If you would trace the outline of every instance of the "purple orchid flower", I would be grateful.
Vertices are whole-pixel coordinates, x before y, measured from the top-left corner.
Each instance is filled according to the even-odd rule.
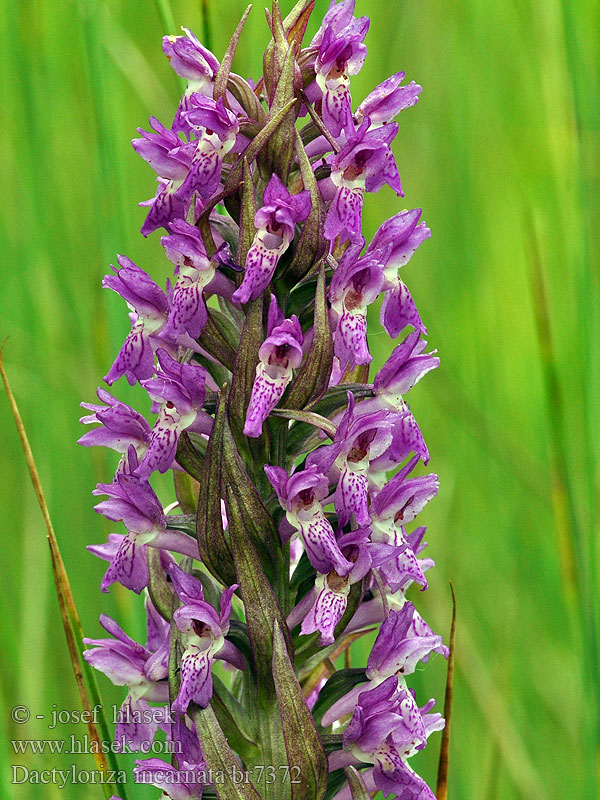
[[[346,633],[354,632],[384,621],[390,610],[400,611],[406,602],[406,592],[413,582],[419,583],[428,588],[424,573],[436,565],[432,559],[419,557],[427,545],[423,540],[426,528],[421,526],[408,535],[402,527],[402,541],[408,544],[394,564],[395,556],[378,566],[378,571],[384,581],[383,587],[378,583],[372,599],[362,603],[346,629]],[[435,635],[415,609],[411,629],[413,634],[418,636]],[[447,656],[447,650],[444,646],[438,651]],[[371,540],[377,537],[371,529]],[[385,604],[381,594],[382,588],[385,599]],[[401,543],[398,548],[404,548]]]
[[[438,367],[440,362],[434,351],[430,353],[422,353],[427,345],[426,341],[420,338],[420,331],[416,330],[409,334],[401,344],[397,346],[375,377],[373,384],[374,397],[363,400],[359,406],[361,413],[370,412],[379,409],[388,409],[398,411],[402,413],[406,410],[406,405],[402,397],[430,371]]]
[[[109,499],[102,501],[94,507],[97,512],[114,521],[122,521],[128,532],[119,542],[119,546],[111,557],[109,567],[102,580],[101,589],[105,592],[116,581],[139,594],[148,583],[149,577],[146,549],[148,545],[169,550],[198,558],[199,554],[196,542],[189,536],[179,531],[167,530],[166,519],[157,496],[147,481],[135,474],[138,464],[135,448],[130,446],[127,465],[117,473],[112,484],[99,484],[93,494],[108,495]],[[104,557],[115,549],[113,544],[109,547],[101,545],[87,548],[95,554]]]
[[[411,454],[417,455],[426,465],[429,460],[429,452],[417,422],[405,403],[400,411],[391,411],[388,417],[391,426],[392,440],[389,446],[383,454],[370,463],[370,480],[375,487],[379,488],[387,482],[387,473],[398,466]],[[360,409],[362,402],[357,407]]]
[[[340,368],[353,367],[358,364],[368,364],[372,359],[368,349],[367,338],[367,307],[376,300],[383,286],[384,279],[382,266],[376,255],[358,256],[359,247],[351,247],[346,250],[331,280],[329,295],[331,306],[331,320],[334,331],[334,351],[339,360]]]
[[[304,636],[319,630],[321,647],[334,643],[334,632],[346,609],[348,596],[350,589],[350,576],[340,576],[336,571],[332,571],[328,575],[318,573],[313,592],[305,599],[310,602],[309,612],[303,613],[308,601],[294,609],[288,620],[288,625],[293,628],[297,615],[303,616],[301,632]]]
[[[370,508],[371,541],[400,546],[409,543],[403,526],[414,520],[428,502],[437,494],[438,484],[436,475],[407,478],[419,459],[416,455],[373,497]],[[380,571],[385,581],[393,592],[405,589],[410,582],[417,582],[427,589],[427,582],[413,548],[405,547],[401,554],[382,565]]]
[[[400,611],[391,610],[381,627],[367,664],[367,676],[370,680],[379,682],[392,675],[398,675],[403,679],[414,672],[419,661],[426,662],[432,652],[439,652],[447,658],[449,654],[448,648],[443,645],[442,636],[433,633],[428,626],[422,627],[419,623],[422,619],[415,616],[417,612],[413,604],[407,601]]]
[[[207,433],[212,429],[212,418],[202,411],[205,395],[206,370],[194,361],[183,364],[176,361],[163,349],[157,349],[157,355],[159,366],[155,377],[141,382],[152,400],[160,406],[157,420],[152,431],[149,447],[136,472],[139,477],[146,478],[155,470],[164,472],[170,468],[175,458],[179,436],[183,430],[194,430]]]
[[[426,745],[427,735],[435,726],[427,727],[410,691],[397,689],[397,680],[393,675],[375,688],[359,694],[357,706],[343,737],[344,751],[335,751],[330,758],[330,769],[344,763],[369,762],[374,764],[372,775],[375,787],[383,792],[385,796],[393,792],[407,800],[436,800],[427,785],[407,764],[407,759]]]
[[[173,617],[179,629],[185,636],[185,649],[181,663],[181,683],[177,697],[172,706],[172,710],[185,713],[190,702],[193,701],[203,708],[207,706],[212,696],[212,681],[211,670],[212,662],[215,657],[223,659],[243,670],[246,664],[238,649],[224,638],[228,631],[233,594],[238,587],[237,583],[223,592],[221,598],[220,615],[204,599],[202,585],[200,581],[173,564],[170,569],[170,574],[175,590],[183,605],[176,610]]]
[[[269,315],[268,335],[259,350],[259,361],[245,420],[244,433],[248,436],[256,438],[261,435],[263,423],[278,403],[293,376],[293,370],[300,366],[303,355],[302,349],[303,337],[301,326],[295,314],[289,319],[277,318],[278,308],[276,298],[272,296],[271,309],[275,308],[275,313]]]
[[[338,5],[334,0],[324,18],[320,28],[311,43],[311,47],[318,48],[315,65],[316,83],[322,94],[322,116],[325,125],[334,137],[339,137],[343,130],[353,129],[351,107],[350,82],[349,78],[359,73],[366,59],[367,49],[363,42],[369,27],[370,21],[366,16],[358,19],[353,18],[355,0],[343,0]]]
[[[340,525],[345,525],[353,513],[359,526],[369,526],[368,494],[370,463],[384,453],[392,441],[390,415],[383,410],[355,418],[354,413],[355,402],[353,394],[348,392],[348,407],[339,425],[332,444],[322,446],[308,455],[306,462],[307,466],[315,466],[318,471],[337,481],[334,502]]]
[[[117,257],[119,268],[112,267],[116,275],[107,274],[103,281],[103,287],[111,289],[125,299],[129,306],[137,314],[134,324],[109,372],[105,377],[105,381],[110,385],[124,374],[131,386],[137,382],[152,375],[154,366],[154,349],[151,337],[159,332],[164,326],[167,320],[168,304],[167,297],[157,284],[141,269],[123,255]]]
[[[300,533],[310,562],[318,572],[326,574],[333,570],[343,576],[351,571],[353,564],[343,556],[332,527],[323,510],[321,502],[328,494],[328,479],[314,466],[289,476],[283,468],[274,466],[265,466],[265,471],[276,492],[282,506],[286,511],[287,521]]]
[[[169,798],[173,800],[201,800],[206,771],[204,763],[196,765],[186,765],[179,769],[157,757],[145,760],[137,760],[134,770],[134,778],[136,783],[152,785],[160,789],[165,793],[160,796]]]
[[[187,80],[187,87],[181,99],[173,124],[173,130],[190,134],[190,125],[185,121],[185,114],[191,107],[190,99],[193,94],[199,94],[209,97],[213,96],[215,78],[219,68],[219,63],[215,56],[206,48],[202,44],[189,29],[183,28],[186,36],[163,36],[163,50],[176,74]]]
[[[169,742],[171,751],[177,754],[177,760],[180,766],[197,766],[204,765],[204,759],[195,723],[186,715],[175,714],[170,716],[170,721],[161,726],[165,732],[167,741]]]
[[[385,295],[381,310],[381,322],[390,336],[396,338],[407,324],[425,333],[427,332],[408,289],[400,279],[398,273],[399,269],[407,263],[423,241],[431,236],[431,232],[424,222],[417,224],[421,215],[421,209],[401,212],[382,224],[367,249],[367,253],[379,252],[383,263],[384,287]]]
[[[143,206],[149,206],[150,210],[141,230],[144,237],[162,226],[168,230],[169,221],[185,217],[189,205],[176,193],[190,172],[193,155],[191,148],[179,138],[175,132],[166,128],[156,118],[150,117],[150,123],[154,133],[147,132],[140,128],[138,130],[142,138],[132,140],[133,149],[157,172],[159,183],[156,196],[139,204]]]
[[[416,748],[409,751],[405,758],[401,757],[401,763],[395,765],[394,770],[385,769],[384,765],[390,766],[387,758],[378,759],[377,767],[369,768],[361,772],[361,776],[368,791],[374,795],[380,788],[385,795],[394,794],[394,796],[403,800],[435,800],[429,788],[404,760],[417,752]],[[442,730],[445,726],[445,721],[440,713],[429,713],[436,701],[432,699],[418,709],[421,716],[426,739],[435,731]],[[402,739],[406,739],[406,734],[399,725],[398,732],[393,730],[390,744],[397,750],[402,747]],[[350,789],[348,784],[334,796],[333,800],[352,800]],[[332,763],[350,760],[338,752],[331,757]]]
[[[167,678],[168,674],[169,626],[158,614],[151,603],[147,601],[146,606],[148,633],[147,646],[142,646],[126,635],[114,620],[103,614],[100,618],[100,624],[113,638],[94,639],[83,638],[84,644],[91,645],[91,649],[85,650],[83,656],[88,663],[106,675],[115,686],[128,686],[128,693],[120,709],[115,735],[120,750],[125,743],[130,749],[139,750],[146,742],[152,742],[160,724],[165,722],[168,717],[168,706],[150,707],[147,701],[167,704],[169,695]]]
[[[413,106],[417,103],[422,87],[413,81],[406,85],[401,85],[406,73],[400,71],[389,77],[375,88],[358,107],[354,116],[356,123],[360,125],[367,116],[370,120],[372,128],[387,124],[393,120],[402,110]]]
[[[154,118],[131,144],[156,173],[157,195],[148,202],[143,235],[164,227],[161,243],[175,273],[164,290],[124,256],[103,283],[129,302],[133,327],[106,379],[111,384],[123,375],[146,390],[155,419],[152,429],[142,415],[101,389],[98,403],[85,404],[83,445],[105,445],[121,454],[113,483],[99,483],[97,511],[125,528],[89,550],[107,562],[102,591],[117,581],[147,598],[147,645],[132,641],[110,618],[102,617],[107,639],[87,640],[86,660],[127,688],[116,735],[142,749],[160,728],[175,755],[170,764],[157,757],[135,763],[136,782],[154,785],[173,800],[194,800],[220,789],[221,778],[208,777],[221,762],[225,795],[237,782],[231,766],[250,767],[261,745],[255,700],[263,695],[263,670],[248,668],[239,646],[246,627],[256,667],[273,665],[277,696],[273,709],[293,735],[306,735],[316,793],[324,794],[327,772],[356,764],[370,793],[384,792],[405,800],[434,800],[429,788],[409,767],[409,760],[444,723],[431,701],[420,708],[405,679],[435,653],[449,652],[406,597],[410,587],[425,588],[432,561],[423,554],[425,529],[407,530],[437,489],[437,476],[412,474],[418,463],[430,460],[426,443],[403,395],[439,362],[420,337],[427,331],[399,272],[430,233],[418,208],[397,213],[381,226],[368,246],[361,231],[364,196],[388,184],[399,197],[403,192],[391,144],[399,128],[395,116],[418,101],[422,88],[399,71],[376,87],[352,113],[351,78],[363,68],[369,19],[355,17],[355,0],[333,0],[310,46],[301,44],[312,3],[301,3],[282,21],[275,6],[261,79],[254,83],[228,69],[245,17],[232,38],[223,64],[189,31],[163,38],[163,49],[175,73],[188,82],[170,129]],[[325,755],[320,727],[296,726],[293,692],[273,639],[273,620],[284,612],[284,638],[300,636],[307,654],[374,624],[382,624],[360,684],[337,701],[320,720],[343,734]],[[260,565],[241,559],[227,489],[233,456],[243,462],[240,498],[259,493],[285,547],[277,556],[267,539]],[[240,673],[229,682],[232,717],[226,725],[215,707],[226,741],[218,754],[209,746],[215,658]],[[404,338],[370,385],[367,314],[376,299],[382,299],[380,320],[388,335]],[[308,439],[295,424],[272,427],[295,380],[317,429]],[[241,438],[219,437],[214,421],[230,414],[238,379],[248,391]],[[154,472],[174,472],[176,501],[164,509],[149,481]],[[258,202],[257,211],[240,215],[240,156],[247,155],[246,188]],[[291,430],[267,451],[251,442],[263,437],[264,426]],[[266,294],[271,299],[266,318],[254,319],[247,305]],[[209,527],[199,544],[187,533],[197,513]],[[262,622],[248,605],[250,584],[260,590]],[[288,126],[303,136],[282,150],[278,142]],[[326,286],[315,280],[318,256],[326,252]],[[322,214],[313,206],[312,165],[321,195]],[[306,702],[311,710],[328,684],[320,681]],[[220,511],[224,538],[210,536],[210,526]],[[239,609],[229,578],[234,570],[241,586]],[[259,335],[248,376],[249,341]],[[333,800],[351,800],[351,787],[345,786]],[[351,388],[346,406],[340,409],[339,392]],[[166,623],[150,599],[169,609]],[[274,750],[276,765],[289,735]],[[283,183],[290,159],[294,175]],[[232,260],[242,250],[244,265]],[[267,479],[276,493],[264,493]],[[179,504],[181,516],[167,516]]]
[[[331,203],[325,220],[324,235],[333,244],[339,235],[341,244],[349,239],[352,243],[361,243],[363,239],[361,229],[363,199],[365,190],[370,193],[377,192],[386,182],[399,196],[403,196],[399,175],[390,144],[397,132],[397,123],[393,123],[370,130],[370,121],[367,117],[331,161],[331,180],[336,188],[335,195]]]
[[[84,446],[103,446],[112,449],[121,454],[126,454],[130,446],[134,446],[138,456],[145,452],[149,443],[151,430],[149,425],[143,416],[126,404],[118,400],[107,391],[99,387],[97,391],[98,397],[104,405],[81,403],[81,406],[94,413],[81,417],[80,422],[87,425],[100,422],[101,427],[91,429],[81,436],[78,443]]]
[[[241,285],[233,294],[233,302],[245,303],[259,296],[270,283],[280,257],[287,249],[294,237],[295,225],[306,220],[310,212],[311,206],[310,193],[306,190],[294,195],[290,194],[277,175],[273,174],[263,194],[263,206],[256,213],[254,223],[257,230],[246,259],[244,278]]]
[[[339,537],[338,544],[343,555],[352,565],[351,571],[345,575],[340,575],[335,569],[326,574],[318,573],[313,589],[297,604],[288,617],[288,625],[292,628],[302,621],[301,634],[306,635],[320,631],[320,645],[325,646],[333,643],[335,639],[335,629],[346,610],[348,597],[352,585],[362,580],[372,568],[396,555],[398,548],[370,543],[368,529],[357,529]]]
[[[390,520],[395,524],[405,525],[414,520],[427,503],[436,495],[439,487],[437,475],[433,474],[411,478],[407,478],[420,458],[416,455],[406,466],[393,476],[391,480],[376,494],[371,503],[371,512],[381,521]]]
[[[196,134],[197,139],[184,147],[192,156],[189,172],[175,193],[178,200],[187,204],[195,192],[203,200],[210,198],[216,191],[221,181],[221,173],[224,157],[235,147],[239,126],[236,115],[227,109],[222,99],[217,101],[199,94],[191,94],[189,100],[189,107],[182,115],[183,122]]]
[[[208,257],[198,228],[181,219],[169,223],[170,235],[162,237],[161,242],[169,259],[177,266],[176,272],[177,280],[173,289],[169,314],[164,334],[172,338],[186,333],[195,339],[199,337],[206,323],[207,317],[206,303],[203,294],[204,289],[215,277],[216,263]]]
[[[377,686],[391,676],[398,676],[400,688],[406,689],[405,677],[414,672],[419,661],[427,661],[432,651],[443,653],[447,658],[449,650],[443,646],[442,637],[433,633],[428,627],[419,634],[415,632],[414,616],[416,612],[413,604],[407,601],[399,611],[391,610],[381,626],[367,663],[366,676],[368,684],[361,684],[355,687],[329,708],[323,716],[322,725],[327,726],[354,710],[357,701],[360,694]]]

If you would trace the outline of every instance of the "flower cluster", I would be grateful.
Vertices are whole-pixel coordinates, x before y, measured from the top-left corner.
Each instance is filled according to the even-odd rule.
[[[96,511],[126,529],[88,550],[109,563],[100,587],[106,592],[115,583],[144,596],[149,637],[142,647],[104,614],[100,622],[111,638],[87,639],[86,660],[126,691],[116,737],[138,751],[162,730],[177,749],[172,765],[155,758],[139,762],[135,772],[173,797],[201,797],[203,777],[222,765],[250,770],[258,763],[296,767],[304,798],[351,798],[345,767],[356,766],[364,789],[408,800],[435,800],[425,783],[408,762],[445,723],[430,701],[420,706],[406,679],[435,652],[447,657],[447,649],[406,596],[413,584],[427,589],[424,529],[412,523],[438,490],[437,477],[422,470],[430,454],[404,396],[440,360],[426,349],[426,329],[399,272],[430,234],[419,209],[398,211],[366,242],[362,229],[363,197],[387,185],[401,198],[403,192],[392,147],[399,113],[417,102],[421,87],[396,72],[354,107],[349,79],[364,66],[369,19],[354,17],[354,0],[333,1],[311,43],[301,46],[314,2],[300,0],[284,20],[276,1],[267,16],[272,35],[264,57],[264,76],[255,84],[230,71],[241,24],[221,64],[190,31],[163,39],[163,51],[187,86],[169,128],[153,117],[132,146],[157,174],[158,187],[140,231],[146,236],[162,228],[162,246],[175,274],[159,282],[122,254],[102,283],[127,301],[132,327],[104,380],[111,386],[122,378],[145,389],[153,422],[101,387],[98,404],[85,404],[83,445],[108,447],[121,455],[112,482],[98,485]],[[381,298],[381,325],[390,337],[402,339],[380,370],[369,381],[368,309]],[[365,669],[335,669],[332,660],[373,626],[380,628]],[[177,501],[164,508],[151,484],[158,473],[172,473]],[[273,798],[267,779],[257,776],[253,798]]]

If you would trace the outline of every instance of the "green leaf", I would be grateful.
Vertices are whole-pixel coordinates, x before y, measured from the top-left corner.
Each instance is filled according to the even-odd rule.
[[[243,513],[233,486],[229,484],[226,488],[226,503],[231,547],[233,552],[238,582],[240,586],[253,654],[253,658],[259,689],[268,690],[273,684],[271,669],[273,646],[273,626],[276,621],[283,630],[287,630],[284,617],[246,528],[248,517]],[[287,647],[292,650],[291,639]]]
[[[272,37],[268,44],[263,57],[263,75],[265,94],[268,103],[271,107],[281,71],[283,62],[288,48],[283,27],[283,23],[278,2],[274,0],[272,4],[272,13],[265,7],[265,13]]]
[[[276,408],[271,412],[274,416],[281,417],[310,425],[319,429],[328,434],[331,439],[335,436],[337,429],[335,425],[325,418],[318,414],[312,412],[302,411],[286,408]]]
[[[179,505],[184,514],[189,515],[193,514],[197,508],[199,489],[199,482],[186,472],[176,470],[173,475],[175,492]],[[182,463],[178,458],[178,463]]]
[[[240,212],[240,232],[238,241],[237,258],[237,262],[241,265],[245,264],[248,252],[253,242],[256,230],[254,223],[254,219],[256,214],[256,202],[253,181],[247,158],[243,159],[243,181],[242,200]]]
[[[275,621],[273,632],[273,674],[288,762],[292,774],[297,770],[299,783],[291,783],[291,800],[319,800],[324,796],[327,785],[327,758],[313,719],[292,666],[281,630]]]
[[[350,790],[351,794],[352,800],[371,800],[371,794],[368,790],[362,777],[355,767],[350,765],[344,769]]]
[[[160,550],[154,547],[146,547],[149,572],[148,592],[151,600],[159,614],[167,621],[171,621],[173,606],[173,596],[166,579],[161,563]]]
[[[313,716],[316,724],[321,726],[321,721],[324,714],[331,706],[358,684],[367,680],[366,676],[366,672],[364,668],[354,668],[350,669],[344,669],[336,671],[327,681],[319,693],[318,698],[313,709]]]
[[[262,468],[267,461],[269,451],[268,430],[266,425],[260,438],[248,438],[243,433],[246,411],[249,404],[254,383],[258,361],[258,351],[264,339],[263,318],[263,294],[246,305],[246,315],[235,362],[229,398],[229,417],[232,430],[239,447],[244,451],[250,451],[251,457],[247,462],[253,470],[253,477],[259,483],[266,483]]]
[[[211,321],[215,325],[222,337],[233,351],[235,353],[237,353],[240,337],[240,327],[229,316],[221,311],[214,308],[208,309]]]
[[[328,755],[336,750],[342,749],[343,745],[343,734],[322,734],[321,737],[325,751]]]
[[[291,591],[297,591],[299,586],[305,581],[312,579],[313,583],[315,578],[316,572],[310,561],[306,552],[303,552],[291,578],[290,587]]]
[[[217,75],[215,79],[214,96],[215,102],[222,98],[226,103],[226,93],[232,65],[236,49],[244,26],[252,7],[250,4],[246,9],[229,43],[220,65]]]
[[[230,382],[232,372],[208,355],[206,356],[200,353],[194,353],[193,360],[201,364],[213,379],[216,385],[221,386]],[[207,402],[211,402],[211,392],[207,392]],[[214,410],[215,403],[213,399],[212,404]],[[209,410],[206,404],[204,409]]]
[[[295,119],[293,114],[287,114],[281,125],[275,130],[266,147],[263,156],[259,161],[259,167],[266,176],[277,172],[285,186],[288,179],[290,167],[293,162]],[[270,109],[270,114],[275,114],[295,99],[294,82],[295,68],[294,47],[285,44],[285,55]]]
[[[272,116],[269,113],[265,126],[250,143],[231,170],[224,187],[223,196],[230,196],[236,189],[239,185],[243,167],[243,161],[245,157],[249,163],[252,163],[273,134],[282,123],[296,101],[294,97],[289,103]]]
[[[287,447],[290,463],[294,463],[300,455],[307,453],[319,445],[323,443],[320,437],[320,432],[312,426],[305,423],[296,423],[288,432]]]
[[[215,421],[207,449],[200,486],[196,524],[196,532],[201,558],[210,573],[223,584],[228,586],[235,583],[235,572],[232,553],[223,529],[221,509],[222,458],[223,454],[223,435],[226,413],[226,404],[221,393],[215,417]]]
[[[252,734],[247,733],[251,728],[250,721],[245,711],[238,701],[233,697],[225,685],[216,674],[213,674],[213,695],[211,701],[211,705],[221,728],[232,748],[241,756],[245,763],[257,763],[260,750]]]
[[[192,704],[190,715],[195,723],[201,742],[203,755],[208,769],[212,770],[213,775],[223,776],[223,781],[215,781],[215,789],[219,800],[262,800],[251,781],[238,781],[233,779],[233,775],[238,775],[241,771],[240,765],[233,752],[220,726],[214,711],[210,705],[203,710]]]
[[[204,458],[194,446],[191,441],[187,431],[183,431],[180,436],[178,444],[176,460],[186,471],[198,481],[201,479]],[[176,472],[174,476],[181,475],[182,473]],[[178,486],[176,478],[176,488]],[[191,511],[184,513],[192,513]]]
[[[322,263],[319,272],[315,302],[314,321],[314,334],[312,342],[301,369],[297,375],[285,399],[285,404],[288,408],[297,409],[305,409],[307,405],[316,403],[327,390],[333,359],[333,347],[329,317],[327,306],[324,265]]]
[[[226,489],[230,488],[235,496],[237,506],[239,506],[244,524],[246,537],[251,541],[271,581],[275,584],[282,561],[282,553],[280,537],[272,517],[265,507],[255,485],[250,478],[241,458],[227,420],[225,420],[223,434],[223,455],[222,494],[226,494]]]
[[[169,530],[175,530],[190,534],[191,535],[195,535],[196,529],[196,514],[178,514],[174,515],[169,515],[165,517],[166,523],[166,528]]]
[[[266,123],[266,112],[252,88],[244,78],[234,73],[229,74],[228,88],[246,112],[249,118],[258,122],[261,127]]]
[[[223,315],[213,309],[207,308],[207,321],[199,337],[198,342],[209,354],[215,358],[231,371],[233,370],[236,357],[236,353],[235,344],[232,345],[225,334],[225,324]]]
[[[209,220],[209,225],[217,231],[229,246],[232,253],[237,253],[237,248],[238,236],[239,232],[237,223],[226,214],[216,213],[211,216]],[[222,303],[223,299],[220,295],[217,297],[221,310],[223,311]],[[221,271],[226,271],[222,264],[220,267]]]
[[[253,663],[252,650],[249,637],[247,623],[231,619],[229,630],[225,638],[237,647],[242,653],[250,666],[250,669],[253,669]]]
[[[287,39],[290,44],[294,43],[298,50],[303,39],[310,16],[315,6],[315,0],[300,0],[294,7],[286,17],[283,24]]]
[[[328,780],[327,791],[325,796],[325,800],[331,800],[339,791],[347,780],[345,773],[343,769],[339,769],[329,773]]]
[[[295,144],[304,188],[310,191],[312,205],[310,213],[303,226],[293,257],[285,275],[286,284],[291,286],[296,284],[307,275],[313,266],[325,253],[325,242],[322,232],[325,215],[322,197],[312,166],[307,155],[299,133],[295,130]]]
[[[169,694],[169,703],[175,702],[180,686],[180,664],[183,651],[181,640],[181,634],[174,620],[171,619],[170,627],[169,650],[168,676]]]
[[[263,294],[246,305],[246,318],[242,332],[238,351],[234,366],[229,399],[229,414],[232,427],[235,432],[240,432],[243,427],[255,377],[256,368],[259,359],[258,351],[263,341]]]
[[[314,302],[316,294],[317,274],[309,274],[298,285],[293,288],[289,294],[285,297],[286,303],[285,311],[287,316],[294,313],[299,317],[301,323],[308,322],[314,317]],[[310,313],[306,312],[310,309]]]
[[[347,392],[350,391],[353,393],[355,400],[373,396],[373,389],[371,384],[355,383],[344,383],[330,388],[320,400],[310,404],[310,410],[321,415],[328,417],[346,408],[348,403]]]

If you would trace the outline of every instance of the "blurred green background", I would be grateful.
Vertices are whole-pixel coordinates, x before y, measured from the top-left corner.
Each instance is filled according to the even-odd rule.
[[[440,475],[441,493],[425,512],[430,553],[437,561],[429,592],[415,599],[433,626],[447,636],[451,614],[449,578],[458,596],[457,669],[450,766],[450,800],[562,800],[597,797],[598,711],[598,456],[600,313],[598,289],[599,59],[600,10],[598,0],[424,1],[358,0],[358,12],[371,15],[367,64],[352,84],[355,105],[377,83],[399,68],[425,87],[418,106],[403,113],[395,149],[408,207],[421,206],[434,235],[403,272],[443,362],[408,398],[433,454],[430,467]],[[85,551],[85,544],[103,541],[109,529],[92,510],[94,482],[109,479],[115,464],[109,454],[78,448],[80,400],[91,401],[128,328],[123,302],[99,284],[116,252],[125,253],[162,282],[169,271],[156,234],[146,241],[137,233],[145,214],[136,204],[154,193],[154,175],[128,145],[151,113],[169,125],[178,101],[178,84],[159,48],[164,24],[154,0],[3,0],[1,15],[2,108],[0,178],[4,196],[1,230],[3,264],[1,337],[10,335],[4,359],[28,429],[85,630],[95,637],[99,612],[117,614],[128,633],[141,636],[140,602],[116,585],[107,596],[98,591],[104,565]],[[94,769],[92,756],[15,755],[9,739],[84,735],[82,725],[47,731],[49,712],[79,707],[56,602],[45,535],[5,397],[0,404],[3,437],[0,484],[4,529],[1,541],[3,614],[0,618],[0,798],[100,798],[98,787],[9,785],[10,765]],[[243,34],[234,68],[257,79],[268,30],[258,3]],[[220,57],[245,4],[240,0],[208,0],[215,52]],[[445,663],[440,657],[418,673],[414,682],[421,699],[444,694]],[[404,205],[386,190],[366,201],[367,234]],[[199,0],[172,0],[174,23],[202,32]],[[414,764],[434,786],[439,734]],[[371,348],[379,364],[393,346],[373,316]],[[30,707],[33,718],[25,725],[13,725],[9,710],[18,703]],[[99,678],[107,703],[119,702],[123,693]],[[130,798],[155,797],[158,791],[129,787]],[[116,393],[131,401],[136,393],[119,384]],[[329,3],[317,0],[315,17],[322,16]]]

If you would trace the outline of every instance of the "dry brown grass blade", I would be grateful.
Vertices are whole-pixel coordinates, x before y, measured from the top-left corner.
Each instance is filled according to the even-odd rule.
[[[91,706],[83,678],[78,650],[72,626],[73,622],[80,626],[79,619],[67,575],[54,530],[33,455],[22,419],[7,376],[4,367],[3,359],[5,340],[0,348],[0,371],[23,450],[31,480],[46,527],[52,562],[54,579],[62,620],[75,678],[83,709],[89,719],[88,730],[98,769],[106,773],[109,769],[105,755],[102,751],[102,743],[93,719]],[[108,784],[102,784],[108,788],[107,798],[111,794]]]
[[[450,582],[450,588],[452,595],[452,617],[449,644],[449,652],[446,687],[445,691],[444,708],[445,727],[442,733],[442,739],[438,770],[436,792],[437,800],[447,800],[448,792],[449,750],[453,689],[456,621],[456,599],[452,582]]]

